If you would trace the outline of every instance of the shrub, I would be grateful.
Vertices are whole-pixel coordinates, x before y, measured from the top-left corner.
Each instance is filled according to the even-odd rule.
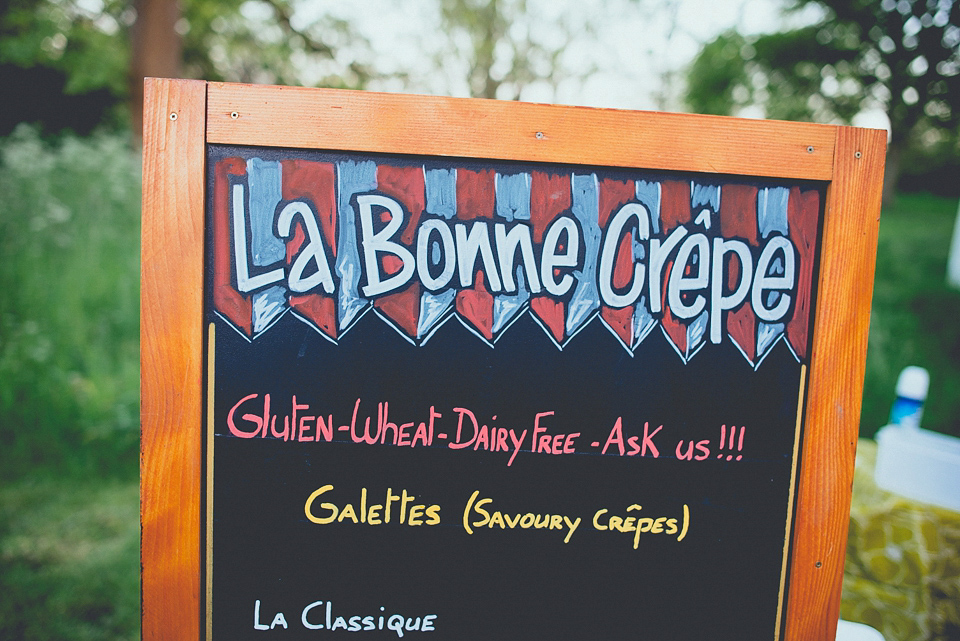
[[[69,136],[54,142],[43,142],[34,130],[22,126],[0,144],[0,288],[0,443],[0,475],[17,477],[30,468],[54,468],[60,471],[107,471],[129,474],[137,470],[138,416],[138,336],[140,176],[139,157],[119,135],[97,135],[84,139]]]

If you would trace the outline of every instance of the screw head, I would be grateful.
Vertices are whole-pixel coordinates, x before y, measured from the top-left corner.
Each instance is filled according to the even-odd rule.
[[[856,151],[854,155],[855,155],[855,158],[860,159],[862,156],[862,152],[860,151]]]
[[[178,119],[178,115],[177,112],[171,112],[169,116],[169,117],[171,121],[175,121]]]
[[[539,131],[537,132],[536,133],[536,137],[538,140],[542,140],[545,137],[543,132]]]
[[[813,153],[814,151],[814,146],[810,145],[809,145],[806,150],[807,150],[807,153]]]
[[[230,115],[231,119],[233,119],[235,120],[239,118],[239,114],[237,111],[233,111]]]

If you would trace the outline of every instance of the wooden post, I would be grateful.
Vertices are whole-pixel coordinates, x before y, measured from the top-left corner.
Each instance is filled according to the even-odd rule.
[[[143,159],[143,210],[141,264],[141,539],[142,638],[147,639],[200,639],[202,617],[201,602],[203,429],[202,424],[203,367],[202,324],[203,231],[206,101],[205,81],[150,79],[145,80],[146,104]]]
[[[882,172],[885,142],[882,131],[838,128],[834,172],[828,194],[823,245],[837,248],[822,255],[820,270],[820,289],[814,335],[809,399],[804,433],[788,606],[787,639],[835,639],[838,620],[865,365],[882,189]]]

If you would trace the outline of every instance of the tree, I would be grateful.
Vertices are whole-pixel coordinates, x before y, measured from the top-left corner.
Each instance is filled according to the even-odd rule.
[[[61,104],[65,95],[79,95],[96,92],[113,105],[131,102],[130,120],[136,136],[142,119],[142,82],[144,76],[199,77],[210,80],[320,85],[361,88],[375,75],[368,61],[366,42],[345,21],[322,16],[309,20],[299,15],[294,0],[135,0],[133,6],[126,0],[5,0],[0,17],[0,70],[10,69],[28,91],[36,83],[30,80],[47,77],[52,71],[64,80],[58,84],[52,82],[39,102]],[[99,117],[108,110],[101,107]]]
[[[182,77],[183,37],[178,28],[181,24],[182,16],[179,2],[175,0],[135,0],[136,17],[131,30],[131,54],[129,76],[129,86],[132,132],[136,140],[142,139],[143,87],[143,79],[147,77]]]
[[[272,84],[314,85],[361,88],[375,75],[370,65],[363,62],[367,43],[346,21],[324,16],[305,20],[297,14],[298,5],[291,0],[183,0],[182,7],[178,0],[138,0],[138,15],[133,27],[133,59],[131,63],[131,88],[135,128],[141,123],[137,114],[142,113],[142,81],[146,76],[193,77],[209,80]],[[351,50],[345,57],[340,50]],[[161,73],[152,71],[155,65]]]
[[[43,0],[5,0],[0,7],[0,80],[7,96],[0,120],[0,135],[7,135],[20,121],[44,121],[52,131],[67,128],[86,134],[99,122],[118,113],[116,107],[125,89],[127,55],[117,36],[125,27],[119,2],[101,11],[92,11],[84,4]]]
[[[734,113],[750,104],[761,105],[768,117],[846,123],[864,109],[882,109],[889,120],[891,132],[884,189],[885,200],[890,200],[899,177],[903,156],[911,143],[933,144],[956,135],[960,117],[960,0],[794,0],[793,10],[819,8],[822,16],[811,25],[753,38],[729,31],[706,45],[692,64],[688,78],[687,101],[692,110],[709,113]]]
[[[446,46],[436,55],[438,68],[460,66],[451,75],[465,77],[469,93],[473,97],[518,100],[526,88],[536,83],[553,92],[561,81],[575,76],[586,77],[594,66],[581,60],[571,61],[567,55],[569,45],[580,37],[592,38],[596,29],[592,22],[584,13],[557,11],[556,4],[534,0],[439,0],[441,31],[446,39]]]

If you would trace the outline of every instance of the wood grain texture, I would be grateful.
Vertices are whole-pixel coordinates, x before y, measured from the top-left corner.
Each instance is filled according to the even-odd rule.
[[[664,113],[636,112],[486,100],[475,100],[334,90],[210,83],[207,140],[214,143],[532,161],[822,180],[829,180],[833,174],[835,128],[831,126]]]
[[[203,559],[202,292],[204,233],[205,142],[230,144],[532,161],[829,181],[820,276],[786,615],[786,640],[833,641],[837,621],[866,348],[885,145],[884,132],[816,125],[426,97],[148,79],[145,84],[143,225],[141,319],[142,634],[145,640],[203,638]]]
[[[859,421],[875,263],[886,139],[883,131],[838,127],[834,179],[828,189],[822,247],[818,298],[812,351],[810,382],[802,454],[787,613],[786,639],[801,641],[834,641],[837,627]]]
[[[141,274],[141,535],[142,639],[199,639],[202,614],[201,606],[202,392],[202,313],[203,233],[206,83],[198,81],[146,79],[145,84]]]

